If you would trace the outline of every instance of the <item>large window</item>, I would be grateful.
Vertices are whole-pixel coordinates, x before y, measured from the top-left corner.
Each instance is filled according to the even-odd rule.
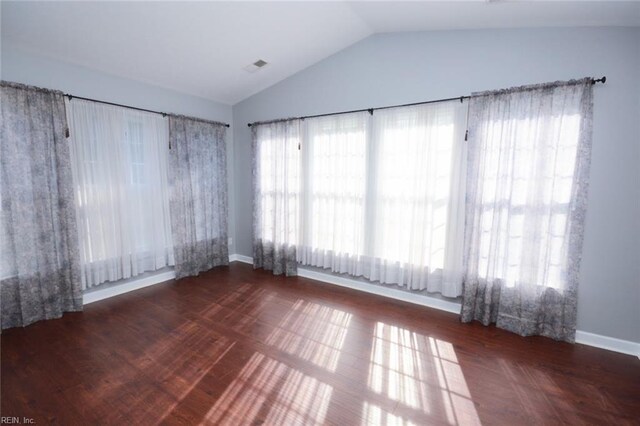
[[[461,120],[459,103],[449,103],[442,105],[384,110],[376,113],[375,134],[377,172],[375,189],[376,209],[374,224],[375,233],[374,256],[387,262],[396,262],[408,268],[412,265],[419,265],[432,273],[443,270],[445,266],[445,254],[448,244],[462,244],[454,238],[448,239],[451,222],[457,219],[450,214],[458,205],[452,205],[452,201],[457,203],[460,190],[457,186],[464,166],[460,162],[463,139],[461,130],[465,123]]]
[[[493,322],[499,327],[524,335],[544,335],[559,340],[574,341],[577,316],[577,294],[587,194],[590,157],[593,80],[586,79],[550,83],[484,93],[471,99],[469,109],[469,127],[466,241],[466,274],[461,317],[464,322],[478,320],[486,324]]]
[[[365,208],[367,185],[367,154],[368,142],[367,133],[368,113],[359,113],[306,120],[306,136],[303,151],[303,163],[305,196],[303,229],[304,239],[303,246],[309,263],[324,267],[324,259],[335,257],[353,258],[365,254]]]
[[[539,120],[527,118],[491,119],[484,121],[482,131],[489,135],[484,141],[483,175],[478,181],[483,190],[478,212],[478,218],[481,232],[477,233],[477,267],[480,274],[497,277],[508,287],[514,287],[523,281],[523,275],[532,274],[535,282],[544,282],[544,287],[564,289],[569,243],[567,239],[569,232],[568,216],[571,209],[581,118],[579,113],[545,117],[543,134]],[[535,249],[530,248],[535,241]]]
[[[270,195],[270,183],[284,181],[277,178],[273,155],[283,159],[280,174],[292,168],[287,159],[301,169],[300,183],[282,186],[296,189],[296,209],[290,208],[285,213],[301,218],[295,227],[275,227],[298,237],[289,240],[289,245],[297,245],[297,259],[301,264],[327,268],[335,272],[365,277],[371,280],[402,285],[415,290],[439,291],[451,296],[459,296],[462,276],[463,204],[464,159],[463,152],[466,105],[456,102],[375,111],[373,115],[365,112],[306,119],[299,123],[301,138],[286,144],[269,136],[269,126],[259,126],[257,131],[258,173],[262,186],[257,195],[260,199],[262,229],[266,238],[274,233],[270,226],[278,220],[267,216],[272,212],[277,216],[278,206],[272,205],[277,198]]]
[[[166,118],[153,114],[79,100],[72,100],[68,104],[71,152],[77,208],[82,266],[82,277],[85,288],[107,281],[114,281],[174,264],[169,215],[169,197],[167,179],[168,125]]]
[[[260,189],[260,213],[262,226],[258,232],[258,237],[265,241],[280,245],[285,244],[296,245],[299,237],[300,187],[300,135],[298,126],[291,126],[284,123],[276,123],[269,127],[260,127],[256,129],[260,143],[257,147],[256,158],[259,169],[257,178]],[[282,226],[281,223],[294,224],[290,226]]]

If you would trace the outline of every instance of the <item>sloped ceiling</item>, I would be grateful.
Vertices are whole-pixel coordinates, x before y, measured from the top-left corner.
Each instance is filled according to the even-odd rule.
[[[149,83],[228,104],[234,104],[374,33],[385,32],[483,28],[564,26],[640,26],[640,2],[511,2],[461,1],[439,2],[239,2],[32,2],[2,1],[2,44],[127,78]],[[269,63],[258,72],[250,73],[243,68],[259,59]]]

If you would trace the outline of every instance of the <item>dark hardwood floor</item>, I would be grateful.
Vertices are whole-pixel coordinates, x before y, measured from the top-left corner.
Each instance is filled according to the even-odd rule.
[[[192,278],[168,282],[87,306],[84,313],[67,314],[62,318],[2,332],[1,415],[33,418],[36,424],[92,425],[183,424],[305,424],[357,425],[370,424],[509,424],[640,424],[640,359],[580,345],[572,345],[543,338],[525,338],[491,327],[459,323],[458,316],[300,278],[279,278],[237,263]]]

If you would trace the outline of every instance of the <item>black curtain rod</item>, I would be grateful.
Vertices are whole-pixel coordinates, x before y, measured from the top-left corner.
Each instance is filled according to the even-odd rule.
[[[121,107],[150,113],[159,114],[165,117],[170,114],[166,113],[137,107],[105,101],[89,98],[77,96],[69,94],[64,94],[70,100],[74,98],[82,100],[90,101],[103,104]],[[230,127],[230,124],[227,123],[211,121],[212,122],[218,123],[223,125],[226,127]],[[205,121],[209,121],[211,120],[202,120]]]
[[[309,118],[313,118],[345,114],[361,112],[368,112],[372,115],[374,110],[381,110],[393,108],[413,106],[420,105],[443,102],[458,100],[463,101],[472,97],[467,95],[453,98],[446,98],[434,100],[419,102],[395,105],[373,108],[362,109],[345,111],[313,115],[304,116],[260,122],[248,123],[248,128],[255,124],[263,124],[281,121],[288,121],[298,119],[303,120]],[[605,83],[607,78],[604,75],[602,78],[590,80],[592,84],[601,83]]]

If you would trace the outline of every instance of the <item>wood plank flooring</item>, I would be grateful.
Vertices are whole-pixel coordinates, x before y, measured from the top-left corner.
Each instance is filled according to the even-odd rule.
[[[525,338],[491,327],[460,323],[457,316],[305,279],[277,277],[236,262],[192,278],[172,281],[87,306],[84,312],[3,332],[1,350],[1,415],[32,418],[36,424],[97,425],[179,424],[356,425],[592,424],[640,424],[640,359],[586,346],[561,343],[539,337]]]

